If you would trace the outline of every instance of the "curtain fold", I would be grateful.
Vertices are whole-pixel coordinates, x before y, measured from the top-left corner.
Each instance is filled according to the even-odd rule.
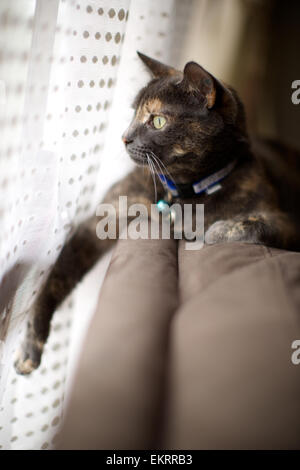
[[[124,151],[120,136],[132,117],[131,102],[138,89],[150,79],[136,55],[138,49],[163,61],[179,62],[192,2],[173,0],[160,1],[136,0],[22,0],[14,2],[2,0],[0,6],[0,182],[2,196],[0,203],[0,409],[0,449],[51,449],[63,415],[65,398],[72,383],[73,373],[83,337],[96,301],[100,285],[109,261],[109,255],[101,262],[54,315],[50,334],[40,368],[28,377],[17,376],[13,368],[15,354],[24,334],[26,321],[30,314],[30,308],[71,230],[95,211],[96,205],[111,184],[130,170],[132,164]]]

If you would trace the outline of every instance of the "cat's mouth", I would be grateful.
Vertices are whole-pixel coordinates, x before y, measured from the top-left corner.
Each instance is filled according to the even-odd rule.
[[[153,153],[152,149],[144,146],[135,147],[137,146],[133,147],[127,147],[127,151],[131,159],[138,165],[144,165],[149,163],[149,158],[151,158]]]
[[[132,146],[128,145],[126,149],[129,155],[134,162],[139,166],[143,166],[147,165],[149,168],[151,173],[159,175],[170,174],[168,169],[166,165],[163,161],[151,147],[145,146]]]
[[[128,152],[131,159],[138,165],[143,165],[147,164],[147,158],[146,156],[134,153]]]

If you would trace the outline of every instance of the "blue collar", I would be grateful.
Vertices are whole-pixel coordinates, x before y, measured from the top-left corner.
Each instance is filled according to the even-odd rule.
[[[234,160],[225,167],[209,176],[202,179],[192,184],[175,184],[173,181],[162,174],[159,174],[159,177],[162,183],[165,187],[172,195],[173,197],[188,198],[198,195],[204,192],[210,194],[217,191],[221,188],[220,181],[224,179],[233,169],[236,164],[236,160]]]

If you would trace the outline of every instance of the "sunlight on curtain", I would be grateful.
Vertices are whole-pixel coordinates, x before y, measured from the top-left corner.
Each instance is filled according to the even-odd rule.
[[[174,65],[179,63],[193,1],[167,0],[68,0],[1,0],[0,7],[0,182],[2,194],[0,202],[0,255],[1,259],[0,286],[0,449],[48,449],[53,447],[53,443],[62,418],[65,396],[72,381],[72,376],[81,342],[98,295],[99,287],[109,261],[109,255],[87,277],[54,316],[51,332],[40,368],[29,377],[16,376],[13,367],[14,356],[22,337],[31,306],[41,285],[56,259],[71,229],[92,213],[107,188],[131,168],[131,164],[123,148],[120,136],[128,124],[132,115],[130,104],[134,95],[149,78],[136,55],[137,49]]]

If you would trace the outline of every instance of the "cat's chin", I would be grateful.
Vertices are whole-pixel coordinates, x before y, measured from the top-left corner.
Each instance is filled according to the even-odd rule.
[[[148,164],[147,159],[146,157],[143,157],[129,154],[130,157],[133,162],[138,166],[145,166],[143,165]]]

